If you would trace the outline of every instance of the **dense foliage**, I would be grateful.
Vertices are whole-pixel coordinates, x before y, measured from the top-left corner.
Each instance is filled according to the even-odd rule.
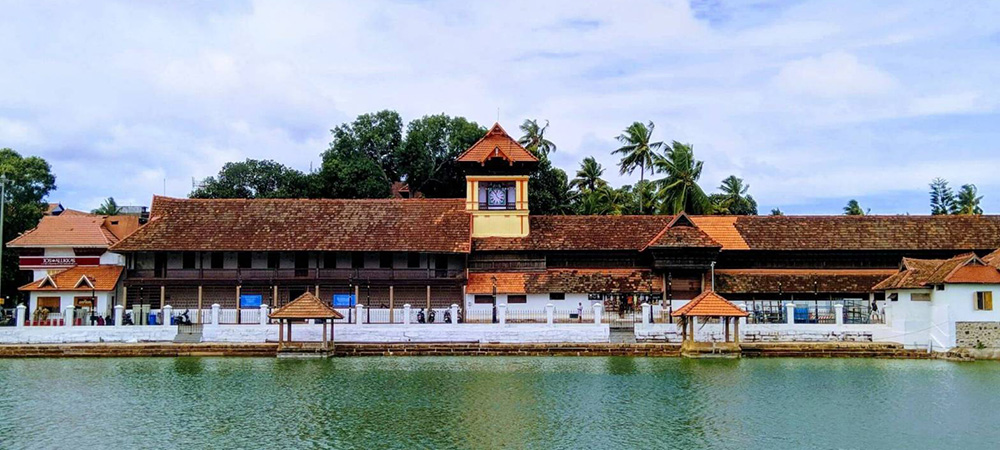
[[[38,157],[23,157],[11,148],[2,148],[0,152],[0,173],[6,177],[3,203],[4,211],[2,240],[4,245],[22,233],[36,226],[46,209],[45,197],[55,188],[55,177],[52,173],[50,165],[43,159]],[[18,255],[11,251],[4,251],[2,257],[2,289],[0,293],[4,298],[16,298],[18,286],[30,281],[31,272],[18,270]]]

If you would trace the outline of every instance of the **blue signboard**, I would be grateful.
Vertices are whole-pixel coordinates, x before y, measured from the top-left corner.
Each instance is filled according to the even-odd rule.
[[[332,303],[334,307],[352,307],[356,305],[356,300],[352,294],[334,294]]]
[[[240,308],[259,308],[262,303],[262,295],[240,295]]]

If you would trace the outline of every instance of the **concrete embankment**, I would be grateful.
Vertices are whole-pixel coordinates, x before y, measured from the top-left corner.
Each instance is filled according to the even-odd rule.
[[[337,343],[330,356],[344,357],[359,356],[608,356],[677,357],[681,355],[680,345],[657,343],[612,344],[608,343],[588,344],[574,343],[554,344],[407,343]],[[0,345],[0,358],[47,357],[168,357],[191,356],[258,356],[272,357],[278,354],[277,343],[95,343],[91,344],[22,344]],[[971,360],[973,355],[954,353],[946,354],[904,349],[899,344],[875,343],[832,342],[828,343],[746,343],[741,345],[740,356],[747,357],[874,358],[923,359],[945,358],[959,360]],[[712,354],[703,354],[705,358]]]

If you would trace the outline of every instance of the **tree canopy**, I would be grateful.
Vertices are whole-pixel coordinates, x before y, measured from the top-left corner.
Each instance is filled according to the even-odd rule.
[[[289,168],[272,160],[260,160],[248,159],[241,162],[231,162],[224,165],[217,176],[207,178],[190,194],[190,198],[309,198],[315,195],[316,186],[313,179],[297,170]]]
[[[23,157],[17,152],[9,148],[1,148],[0,153],[0,173],[8,179],[4,189],[5,197],[2,203],[4,210],[2,246],[22,233],[36,226],[46,210],[45,197],[56,188],[55,179],[50,166],[44,159],[37,157]],[[0,294],[6,298],[16,298],[18,286],[30,280],[30,273],[18,270],[18,256],[15,252],[5,251],[2,256],[2,290]]]
[[[866,210],[862,208],[857,200],[851,199],[848,203],[843,209],[845,215],[860,216],[868,215],[870,213],[870,209]]]
[[[101,205],[100,207],[91,211],[94,214],[110,216],[122,214],[122,208],[120,208],[116,202],[113,197],[108,197]]]

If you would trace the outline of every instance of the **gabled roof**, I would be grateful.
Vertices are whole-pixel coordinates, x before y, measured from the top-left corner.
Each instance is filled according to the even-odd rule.
[[[529,216],[530,232],[528,236],[515,238],[496,237],[482,238],[475,238],[472,243],[476,251],[549,251],[639,250],[643,248],[662,230],[672,221],[673,216]]]
[[[154,197],[151,221],[112,247],[115,251],[404,251],[450,253],[467,253],[470,249],[470,216],[465,210],[465,199],[375,199],[353,200],[308,199],[182,199]]]
[[[925,260],[909,258],[904,258],[899,271],[876,285],[873,289],[877,290],[930,288],[935,285],[967,283],[976,284],[1000,284],[1000,270],[987,264],[973,253],[968,253],[944,260]]]
[[[342,319],[343,315],[337,311],[331,306],[323,302],[313,294],[307,291],[299,297],[268,315],[273,319]]]
[[[714,240],[697,226],[685,213],[681,212],[672,220],[649,242],[645,246],[642,250],[649,248],[689,248],[693,247],[710,248],[722,248],[722,245]]]
[[[984,262],[1000,269],[1000,248],[987,255],[982,258]]]
[[[70,213],[70,209],[57,216],[43,216],[38,225],[9,242],[8,247],[20,248],[31,247],[64,247],[87,248],[106,248],[117,242],[123,237],[135,230],[139,225],[137,217],[127,216],[104,216],[79,213]]]
[[[718,294],[712,291],[705,291],[699,295],[682,307],[672,312],[670,316],[677,317],[685,316],[696,317],[745,317],[749,315],[748,312],[744,311]]]
[[[125,267],[117,265],[101,265],[99,266],[76,266],[46,277],[41,280],[31,282],[19,288],[19,291],[111,291],[115,289]]]
[[[760,294],[829,293],[833,292],[866,294],[871,292],[873,286],[895,273],[896,269],[716,269],[715,274],[716,291],[720,293]]]
[[[511,164],[518,162],[537,162],[538,158],[534,156],[509,135],[499,124],[495,123],[485,136],[474,144],[457,158],[457,162],[471,162],[484,164],[487,159],[498,157],[507,161]]]

